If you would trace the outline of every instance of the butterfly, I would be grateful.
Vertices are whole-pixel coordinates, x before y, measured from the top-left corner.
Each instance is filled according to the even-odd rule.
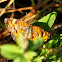
[[[33,26],[29,23],[26,22],[19,19],[11,18],[5,18],[4,21],[5,25],[7,28],[11,33],[11,35],[14,41],[15,40],[16,41],[20,33],[22,33],[24,38],[26,39],[26,38],[32,41],[36,39],[37,38],[42,36],[45,42],[50,36],[50,33],[46,32],[48,31],[45,31],[41,28],[37,26]]]

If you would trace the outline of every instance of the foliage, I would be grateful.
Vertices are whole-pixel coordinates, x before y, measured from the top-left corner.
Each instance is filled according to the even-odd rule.
[[[45,30],[48,31],[52,26],[53,25],[56,18],[57,14],[56,12],[52,12],[43,17],[39,20],[37,20],[39,21],[33,24],[34,25],[35,25],[39,26]]]
[[[61,54],[62,56],[61,50],[62,52],[62,46],[61,48],[62,44],[62,41],[61,43],[62,39],[62,34],[56,34],[51,36],[51,40],[50,40],[44,44],[44,41],[42,37],[38,38],[35,40],[33,42],[27,39],[24,39],[22,35],[23,34],[20,34],[17,40],[16,45],[10,44],[3,44],[0,49],[1,52],[0,53],[1,55],[9,60],[13,60],[15,62],[32,62],[30,61],[35,62],[39,62],[46,61],[55,62],[53,61],[59,62],[57,61],[62,62],[60,61],[61,59]],[[48,14],[39,20],[38,19],[38,23],[33,23],[33,25],[35,25],[39,26],[44,29],[44,30],[49,31],[49,30],[52,26],[53,25],[56,18],[57,13],[56,12],[52,12]]]

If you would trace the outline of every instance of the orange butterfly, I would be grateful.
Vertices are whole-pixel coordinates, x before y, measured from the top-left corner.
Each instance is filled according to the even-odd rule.
[[[21,19],[9,18],[5,18],[4,23],[5,21],[5,25],[9,31],[10,31],[12,36],[15,41],[16,41],[20,33],[22,33],[24,38],[27,38],[32,41],[37,38],[42,36],[45,41],[50,37],[50,33],[49,33],[45,31],[41,28],[37,26],[33,26],[24,21],[20,20]]]

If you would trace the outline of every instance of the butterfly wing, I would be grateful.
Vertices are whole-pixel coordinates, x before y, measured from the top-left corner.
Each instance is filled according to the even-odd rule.
[[[10,31],[12,36],[15,41],[16,41],[16,40],[20,34],[21,33],[22,33],[24,38],[27,38],[31,40],[32,42],[34,38],[35,39],[37,39],[35,38],[40,37],[42,36],[45,41],[49,38],[50,34],[49,33],[45,31],[41,28],[37,26],[32,26],[25,22],[21,20],[12,18],[6,18],[4,19],[5,25],[9,31]]]
[[[12,36],[14,40],[17,38],[20,33],[23,33],[25,36],[25,32],[29,32],[28,31],[27,29],[29,28],[29,25],[25,22],[18,19],[12,18],[5,18],[4,21],[5,25],[9,31],[10,31]]]

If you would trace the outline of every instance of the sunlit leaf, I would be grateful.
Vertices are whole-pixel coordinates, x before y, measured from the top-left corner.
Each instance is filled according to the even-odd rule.
[[[50,29],[54,23],[55,20],[57,15],[57,12],[52,12],[48,14],[39,20],[38,21],[38,22],[42,22],[41,24],[42,28],[44,25],[44,28],[48,26],[46,25],[48,25]],[[43,23],[46,23],[45,26]]]
[[[44,39],[41,37],[40,37],[36,39],[32,42],[33,41],[29,41],[28,49],[33,50],[37,49],[38,48],[44,43]]]
[[[20,33],[19,37],[18,35],[17,43],[20,48],[25,49],[27,48],[28,44],[28,40],[23,38],[23,35]]]
[[[27,62],[26,58],[22,55],[20,55],[20,57],[15,58],[13,62]]]
[[[1,47],[1,55],[8,59],[13,59],[21,55],[19,54],[22,54],[24,52],[16,46],[12,44],[3,44]]]
[[[55,34],[57,35],[53,35],[52,34],[51,39],[47,44],[46,43],[47,47],[52,48],[58,47],[62,45],[62,38],[61,34]]]
[[[32,60],[34,56],[37,56],[37,53],[33,51],[27,51],[25,54],[26,59],[28,60]]]

